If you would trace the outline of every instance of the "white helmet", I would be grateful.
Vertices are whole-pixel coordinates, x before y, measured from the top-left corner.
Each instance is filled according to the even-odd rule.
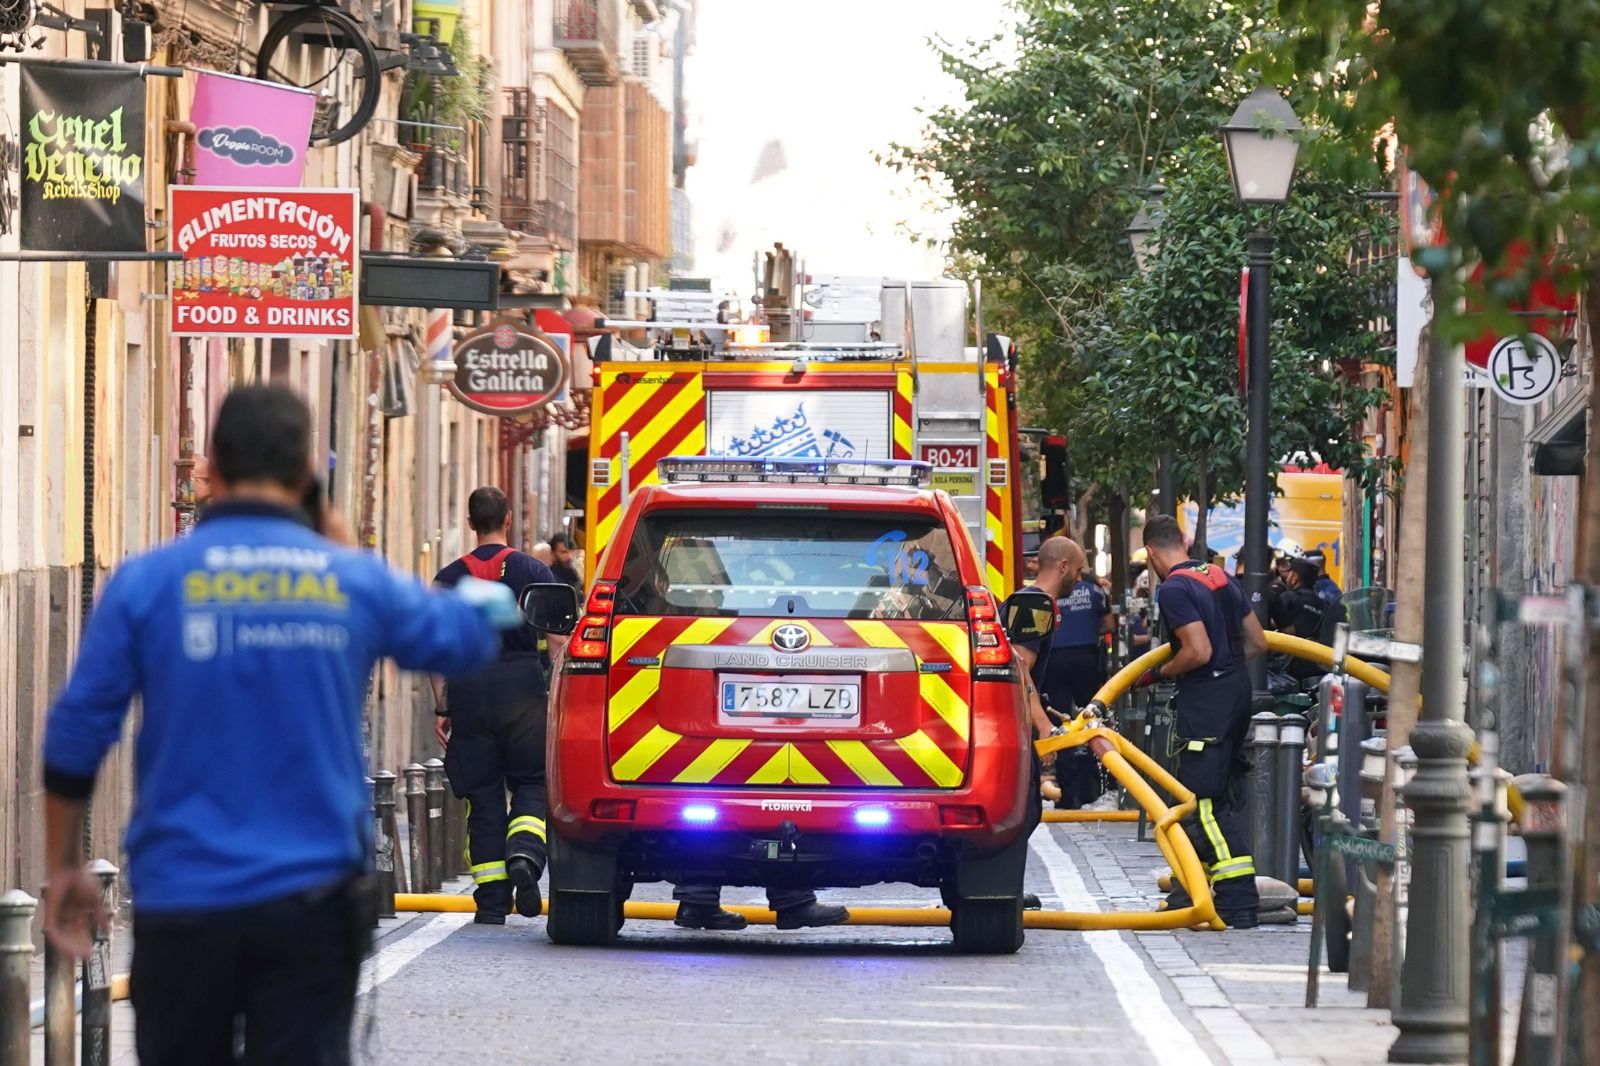
[[[1285,537],[1277,546],[1277,552],[1280,558],[1293,559],[1304,559],[1306,554],[1297,541]]]

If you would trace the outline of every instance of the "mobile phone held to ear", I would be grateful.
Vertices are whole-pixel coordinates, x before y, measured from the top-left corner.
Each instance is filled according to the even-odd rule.
[[[302,508],[308,516],[312,527],[317,533],[326,533],[326,507],[329,502],[329,496],[321,478],[313,477],[308,484],[301,501]]]

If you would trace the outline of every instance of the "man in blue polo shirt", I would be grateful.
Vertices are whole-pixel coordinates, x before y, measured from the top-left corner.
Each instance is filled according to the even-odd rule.
[[[1210,877],[1218,914],[1231,928],[1251,928],[1257,924],[1258,899],[1253,858],[1243,825],[1244,775],[1250,766],[1242,754],[1251,719],[1251,687],[1244,660],[1266,651],[1265,636],[1238,583],[1217,566],[1196,563],[1188,557],[1179,525],[1171,516],[1154,516],[1145,524],[1143,538],[1151,564],[1162,580],[1158,593],[1159,606],[1176,650],[1169,660],[1140,679],[1140,686],[1164,679],[1176,680],[1174,743],[1178,746],[1176,776],[1197,798],[1197,810],[1182,823]],[[1168,900],[1170,907],[1188,906],[1188,896],[1179,888]]]
[[[316,533],[301,503],[312,480],[310,412],[285,388],[254,386],[231,391],[216,416],[211,451],[214,498],[191,535],[121,564],[89,618],[71,678],[49,715],[43,749],[48,887],[45,933],[54,945],[79,959],[88,954],[92,922],[105,922],[98,882],[85,871],[80,845],[84,807],[106,752],[119,739],[132,697],[143,697],[135,757],[137,794],[126,842],[135,915],[131,994],[137,1021],[137,1054],[142,1065],[235,1062],[236,1034],[242,1024],[246,1062],[347,1064],[360,961],[370,945],[373,895],[367,878],[372,828],[361,734],[364,688],[374,663],[389,656],[404,667],[453,675],[490,662],[499,649],[498,629],[522,623],[513,594],[502,585],[464,581],[453,594],[432,593],[372,555],[346,548]]]
[[[1053,705],[1059,712],[1066,713],[1069,704],[1078,709],[1085,708],[1106,679],[1102,649],[1104,635],[1115,626],[1108,595],[1092,576],[1080,576],[1057,601],[1061,622],[1050,639],[1050,647],[1046,671],[1046,687]]]

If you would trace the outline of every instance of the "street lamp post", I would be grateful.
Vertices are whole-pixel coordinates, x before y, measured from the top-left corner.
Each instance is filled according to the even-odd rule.
[[[1270,407],[1270,277],[1274,240],[1260,227],[1247,239],[1249,279],[1247,315],[1248,369],[1245,530],[1243,552],[1246,567],[1245,592],[1259,620],[1267,622],[1265,596],[1269,566],[1268,531],[1271,461],[1269,429]],[[1242,203],[1278,206],[1286,202],[1294,176],[1298,145],[1293,133],[1303,128],[1286,99],[1263,85],[1247,96],[1221,131],[1235,193]],[[1265,658],[1256,656],[1249,664],[1252,685],[1258,691],[1265,688]]]
[[[1157,249],[1161,217],[1158,205],[1166,190],[1164,186],[1156,184],[1149,187],[1143,195],[1143,202],[1125,231],[1134,255],[1136,265],[1141,274],[1147,274]],[[1164,451],[1160,457],[1157,470],[1157,496],[1159,503],[1154,512],[1177,516],[1173,457],[1170,451]]]

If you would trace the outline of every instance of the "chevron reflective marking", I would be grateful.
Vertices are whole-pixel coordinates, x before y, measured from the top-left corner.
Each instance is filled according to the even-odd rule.
[[[935,674],[919,674],[920,695],[925,703],[933,708],[939,715],[958,735],[962,741],[968,741],[970,733],[970,708],[942,676]]]
[[[825,743],[864,784],[883,787],[899,787],[902,783],[861,740],[830,740]]]
[[[608,732],[614,733],[658,691],[661,683],[661,671],[657,669],[643,669],[630,678],[609,701],[608,722]],[[619,766],[622,759],[617,759]]]
[[[802,753],[793,743],[787,745],[789,764],[788,776],[790,781],[802,785],[827,785],[831,783]]]
[[[710,783],[752,743],[749,739],[722,738],[715,740],[698,755],[690,765],[673,778],[674,783],[695,784]]]
[[[677,636],[670,641],[671,645],[700,645],[713,643],[734,623],[734,618],[697,618]]]
[[[895,742],[939,787],[953,787],[963,781],[963,772],[924,731],[919,730],[909,736],[897,738]]]
[[[681,736],[658,725],[613,764],[613,776],[620,781],[636,781],[663,755],[681,740]]]
[[[951,658],[959,670],[965,673],[970,671],[971,639],[963,626],[945,623],[925,623],[922,627],[925,632],[936,640]]]
[[[875,620],[848,620],[847,624],[862,640],[867,647],[878,648],[907,648],[905,641],[884,622]]]
[[[612,626],[611,641],[612,650],[611,663],[619,662],[634,645],[654,628],[662,620],[658,618],[636,617],[624,617],[616,621]]]
[[[765,764],[747,779],[745,783],[751,785],[776,785],[785,783],[788,779],[789,767],[789,745],[785,744],[777,750]]]

